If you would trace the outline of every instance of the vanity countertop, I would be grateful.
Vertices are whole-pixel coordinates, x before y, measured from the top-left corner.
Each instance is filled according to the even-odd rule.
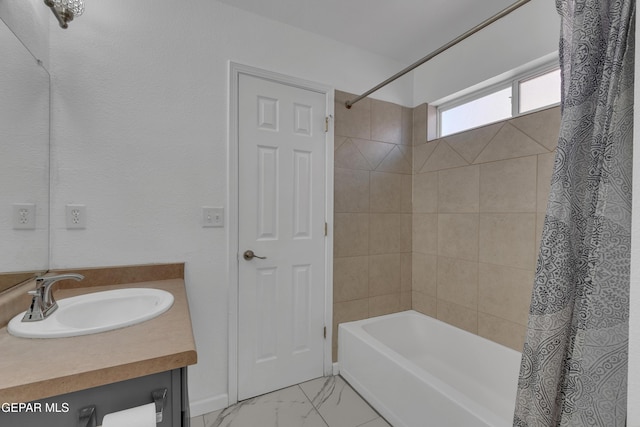
[[[85,293],[124,288],[139,287],[159,288],[170,292],[174,295],[174,303],[168,311],[149,321],[120,329],[96,334],[65,338],[45,339],[18,338],[8,334],[6,326],[0,329],[0,402],[27,402],[187,366],[196,364],[197,356],[185,288],[183,279],[169,279],[128,284],[60,290],[54,293],[57,300]]]

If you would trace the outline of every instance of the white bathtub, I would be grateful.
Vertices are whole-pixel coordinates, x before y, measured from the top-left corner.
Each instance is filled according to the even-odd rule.
[[[486,426],[499,427],[512,425],[521,353],[495,343],[414,311],[407,311],[339,325],[338,369],[341,374],[371,405],[395,427],[465,427]]]

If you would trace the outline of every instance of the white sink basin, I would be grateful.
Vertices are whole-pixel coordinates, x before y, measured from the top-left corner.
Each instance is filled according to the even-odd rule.
[[[14,317],[8,324],[8,332],[15,336],[29,338],[51,338],[68,337],[98,333],[133,325],[155,318],[166,311],[173,305],[174,297],[170,292],[151,288],[127,288],[86,294],[59,300],[57,310],[44,320],[32,322],[21,322],[24,312]]]

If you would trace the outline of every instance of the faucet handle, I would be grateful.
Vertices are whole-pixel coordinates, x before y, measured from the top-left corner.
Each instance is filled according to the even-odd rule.
[[[22,322],[27,322],[38,321],[43,320],[45,316],[43,310],[42,303],[42,299],[41,292],[37,290],[31,290],[26,293],[32,296],[32,300],[29,309],[25,313],[22,319]]]

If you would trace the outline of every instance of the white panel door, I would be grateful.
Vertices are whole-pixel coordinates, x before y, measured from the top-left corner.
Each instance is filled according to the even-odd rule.
[[[239,159],[239,261],[238,378],[238,396],[241,400],[318,377],[323,376],[325,273],[325,122],[326,102],[324,94],[283,84],[257,77],[240,74],[238,112]],[[253,251],[256,257],[243,257],[245,251]]]

